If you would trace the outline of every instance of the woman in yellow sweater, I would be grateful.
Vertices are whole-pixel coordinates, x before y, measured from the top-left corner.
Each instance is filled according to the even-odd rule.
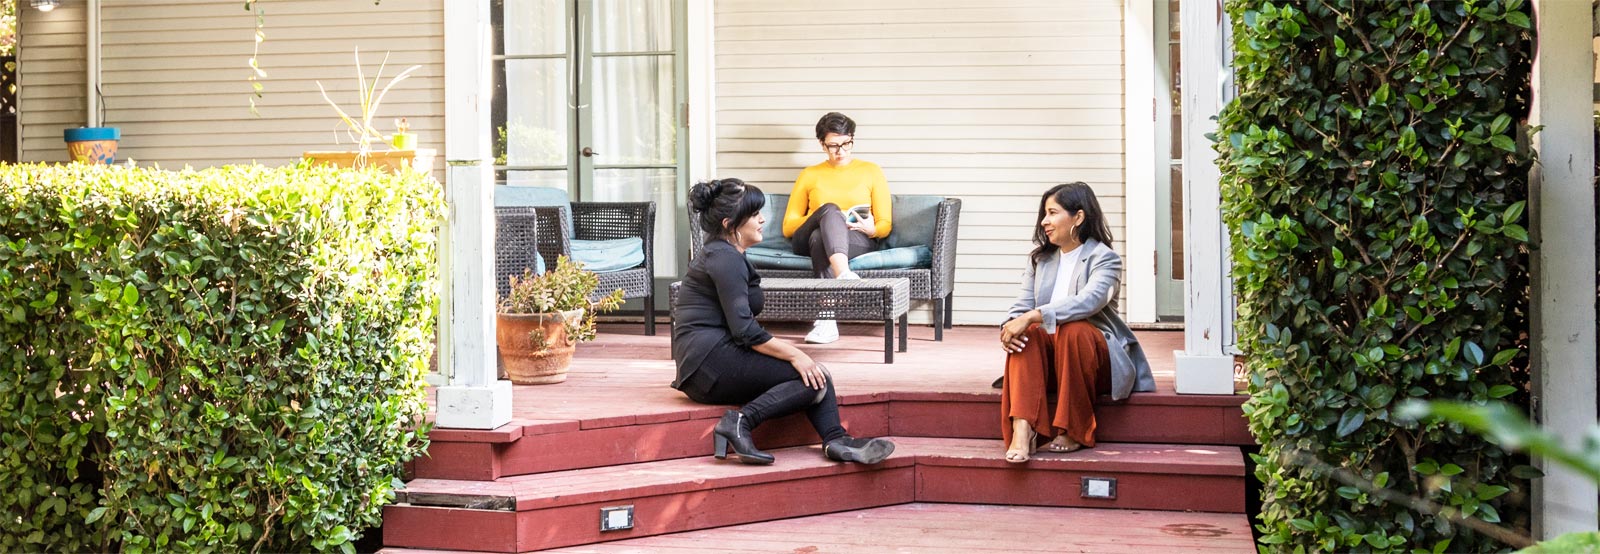
[[[841,113],[829,112],[816,123],[815,133],[827,157],[826,161],[803,169],[792,189],[783,224],[784,235],[790,238],[794,254],[811,257],[814,272],[821,278],[859,279],[848,267],[849,259],[877,249],[877,240],[890,234],[892,222],[890,194],[887,182],[879,166],[870,162],[851,158],[855,122]],[[818,320],[805,340],[809,343],[830,343],[839,339],[835,320]]]

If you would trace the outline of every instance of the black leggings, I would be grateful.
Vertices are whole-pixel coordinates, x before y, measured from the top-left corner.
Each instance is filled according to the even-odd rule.
[[[706,358],[700,368],[682,384],[682,389],[693,401],[705,404],[742,404],[740,411],[750,420],[752,428],[767,420],[784,416],[803,410],[824,444],[848,436],[841,423],[831,374],[822,392],[807,387],[790,363],[752,350],[733,347],[715,349]],[[705,380],[715,380],[705,395],[698,392],[706,389]]]
[[[828,258],[833,254],[846,254],[847,258],[854,258],[876,249],[876,243],[874,239],[862,233],[850,230],[839,207],[835,204],[828,203],[815,210],[791,237],[791,246],[795,255],[810,256],[815,274],[821,278],[835,277],[828,272],[830,264]]]

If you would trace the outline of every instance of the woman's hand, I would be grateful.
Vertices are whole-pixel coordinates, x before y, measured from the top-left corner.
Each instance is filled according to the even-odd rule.
[[[1000,339],[1004,350],[1008,353],[1019,353],[1027,346],[1027,338],[1026,331],[1033,322],[1031,316],[1037,311],[1030,311],[1029,313],[1006,322],[1002,327]]]
[[[871,238],[876,232],[874,219],[869,215],[852,222],[847,221],[847,227],[852,230],[863,233]]]
[[[801,377],[806,386],[815,390],[823,390],[827,380],[827,374],[824,369],[807,355],[802,353],[790,361],[797,372]]]

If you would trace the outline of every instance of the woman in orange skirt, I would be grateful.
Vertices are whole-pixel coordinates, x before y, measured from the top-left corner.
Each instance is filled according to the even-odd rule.
[[[1082,181],[1054,186],[1042,196],[1029,266],[1022,279],[1022,289],[1001,330],[1000,342],[1007,355],[1002,391],[1002,425],[1007,462],[1025,463],[1034,451],[1067,452],[1095,445],[1094,400],[1104,393],[1119,401],[1134,391],[1154,391],[1152,372],[1137,339],[1118,314],[1117,305],[1123,261],[1110,247],[1112,237],[1093,190]],[[1053,407],[1048,398],[1052,392],[1057,398]]]

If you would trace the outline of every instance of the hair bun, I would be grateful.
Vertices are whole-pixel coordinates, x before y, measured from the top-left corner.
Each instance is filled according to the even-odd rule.
[[[691,206],[697,211],[703,213],[712,206],[718,191],[708,182],[700,182],[692,186],[689,192],[689,201]]]

